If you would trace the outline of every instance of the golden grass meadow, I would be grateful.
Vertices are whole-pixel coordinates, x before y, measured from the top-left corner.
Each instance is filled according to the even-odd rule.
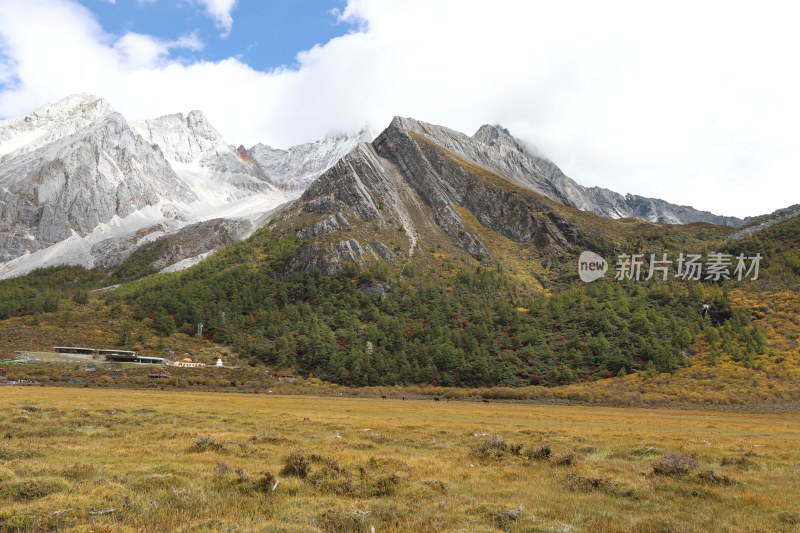
[[[793,414],[600,407],[469,401],[444,401],[203,392],[49,388],[5,386],[0,391],[0,531],[288,531],[797,531],[800,521],[800,418]]]

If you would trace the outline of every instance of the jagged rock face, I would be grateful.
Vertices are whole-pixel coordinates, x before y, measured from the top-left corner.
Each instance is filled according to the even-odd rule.
[[[383,219],[380,209],[366,189],[367,184],[378,189],[385,188],[385,171],[378,160],[371,146],[363,144],[342,159],[329,171],[324,174],[324,178],[317,181],[303,194],[302,199],[308,202],[308,211],[323,213],[336,209],[346,209],[354,211],[362,220],[372,220]]]
[[[439,143],[423,142],[413,136],[416,131],[403,130],[404,121],[397,121],[375,141],[376,149],[397,162],[399,167],[404,169],[416,190],[431,204],[437,206],[437,222],[450,236],[459,235],[462,247],[473,255],[489,255],[481,242],[463,231],[462,220],[453,207],[459,206],[470,211],[482,225],[517,242],[533,242],[542,247],[562,249],[580,240],[576,228],[536,195],[526,194],[526,188],[517,187],[511,179],[507,185],[500,180],[486,180],[472,169],[453,159]]]
[[[283,190],[293,192],[303,192],[317,177],[330,168],[343,157],[357,147],[359,143],[372,141],[374,135],[368,127],[353,134],[333,136],[311,143],[306,143],[292,147],[287,150],[276,149],[262,144],[255,145],[248,151],[249,155],[263,168],[270,181]]]
[[[335,215],[331,215],[311,225],[304,228],[298,232],[298,237],[304,238],[309,237],[314,237],[330,233],[341,231],[350,231],[350,225],[345,217],[340,213],[336,213]]]
[[[191,163],[199,160],[204,157],[230,151],[228,146],[221,139],[220,135],[208,122],[204,115],[199,111],[194,110],[185,116],[181,113],[163,116],[155,119],[140,121],[133,121],[132,125],[141,136],[151,143],[158,144],[165,157],[174,162]]]
[[[9,235],[0,252],[0,261],[6,261],[25,251],[34,251],[54,244],[75,234],[85,236],[100,224],[116,216],[123,218],[140,208],[157,205],[163,198],[172,198],[184,202],[196,200],[195,195],[181,183],[164,157],[133,132],[120,114],[112,112],[106,115],[98,122],[72,135],[58,137],[55,141],[33,150],[17,151],[4,157],[0,166],[0,224]]]

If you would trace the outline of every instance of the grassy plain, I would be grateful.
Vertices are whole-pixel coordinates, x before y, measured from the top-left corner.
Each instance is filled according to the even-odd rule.
[[[99,389],[73,389],[5,386],[0,391],[0,531],[372,531],[545,531],[795,531],[800,525],[800,419],[794,414],[755,414],[724,412],[445,401]]]

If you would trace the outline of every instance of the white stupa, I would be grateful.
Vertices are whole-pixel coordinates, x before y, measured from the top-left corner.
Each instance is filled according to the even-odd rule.
[[[223,362],[221,358],[218,358],[216,361],[215,366],[218,367],[224,367]]]

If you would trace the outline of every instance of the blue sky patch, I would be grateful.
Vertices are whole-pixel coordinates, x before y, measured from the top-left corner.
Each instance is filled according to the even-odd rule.
[[[234,56],[255,69],[264,71],[283,66],[295,66],[297,53],[352,31],[352,25],[338,21],[332,10],[345,8],[346,0],[293,0],[239,1],[232,11],[233,23],[231,31],[227,36],[207,14],[203,6],[187,0],[180,1],[158,0],[151,1],[135,0],[118,0],[113,4],[105,0],[80,0],[81,4],[93,12],[98,19],[103,30],[118,37],[130,32],[150,35],[169,42],[190,34],[195,34],[205,46],[202,50],[172,49],[170,57],[193,61],[217,61]]]

